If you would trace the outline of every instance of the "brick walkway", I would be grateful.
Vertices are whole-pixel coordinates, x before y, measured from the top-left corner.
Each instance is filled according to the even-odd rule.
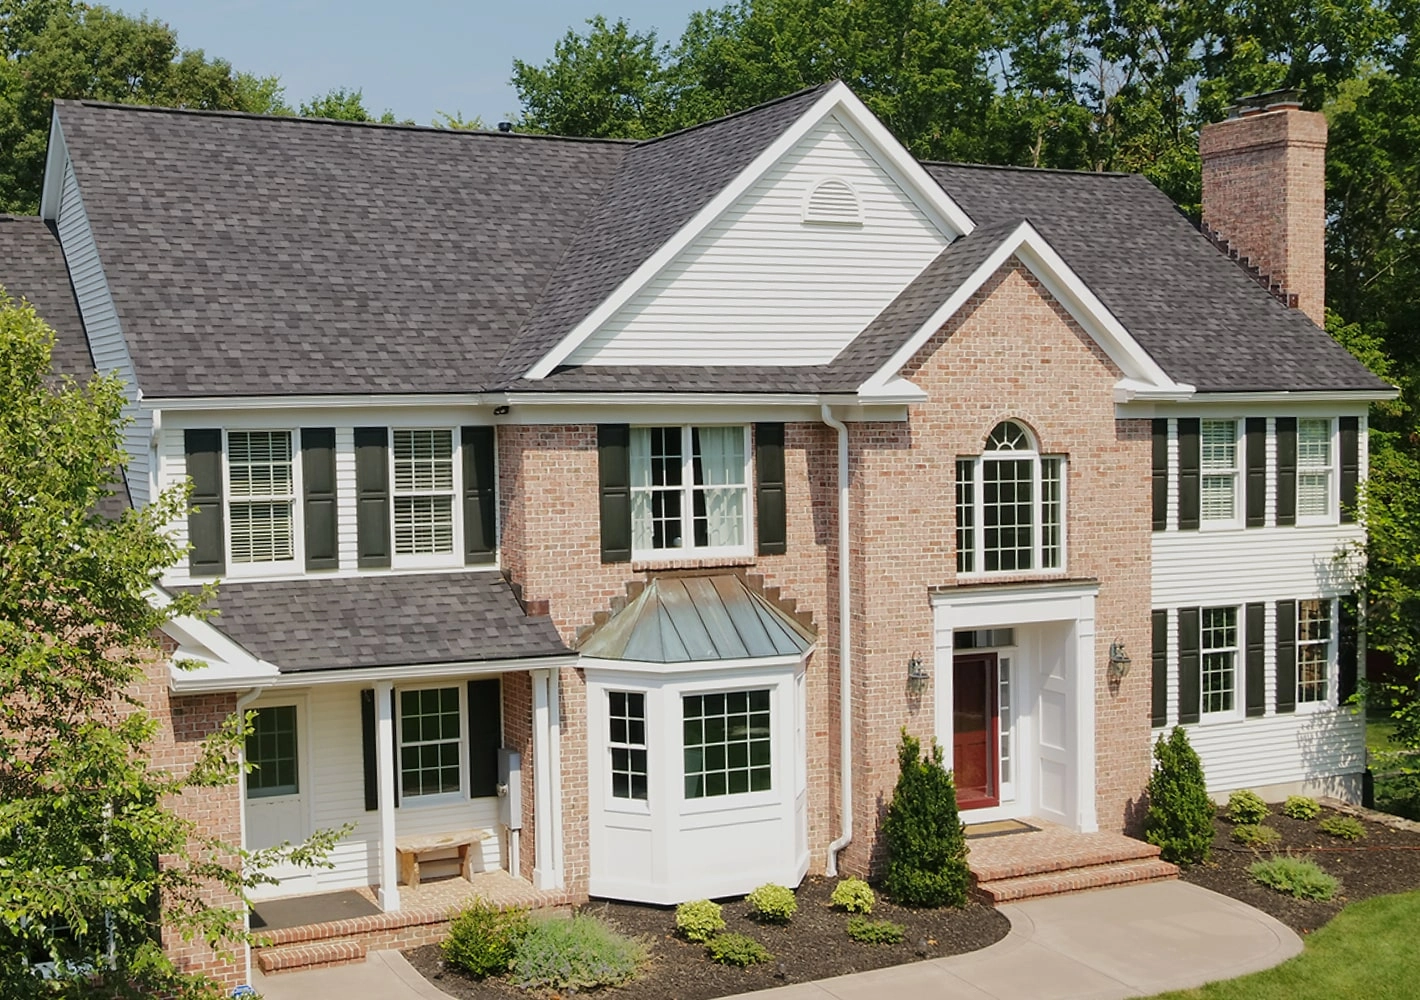
[[[1158,859],[1159,849],[1151,844],[1109,832],[1081,833],[1031,818],[1029,822],[1039,830],[970,839],[968,861],[980,895],[994,903],[1129,883],[1174,878],[1178,869]]]

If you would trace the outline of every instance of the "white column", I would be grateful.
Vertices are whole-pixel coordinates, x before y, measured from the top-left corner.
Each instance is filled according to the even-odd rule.
[[[1082,832],[1095,832],[1098,828],[1096,805],[1096,774],[1098,765],[1095,749],[1096,712],[1095,695],[1095,680],[1098,667],[1096,660],[1095,597],[1087,596],[1080,599],[1080,608],[1075,628],[1077,639],[1075,655],[1075,768],[1077,799],[1077,828]]]
[[[562,817],[559,749],[560,713],[556,672],[549,669],[531,671],[533,695],[533,740],[535,812],[535,866],[533,876],[534,885],[541,889],[559,888],[562,884]]]
[[[395,724],[393,715],[392,682],[382,681],[375,684],[377,770],[378,774],[378,812],[380,825],[379,846],[380,905],[385,912],[398,911],[400,907],[398,884],[398,860],[395,845],[396,840],[394,775],[396,763],[394,757]]]

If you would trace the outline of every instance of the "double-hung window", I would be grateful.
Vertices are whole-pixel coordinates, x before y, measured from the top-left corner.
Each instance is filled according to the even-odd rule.
[[[1202,608],[1200,617],[1201,637],[1201,707],[1203,715],[1235,715],[1239,703],[1238,680],[1238,609],[1234,607]]]
[[[229,431],[227,435],[227,472],[230,507],[228,530],[230,559],[235,564],[268,563],[290,561],[295,559],[294,516],[295,494],[291,431]]]
[[[609,741],[611,792],[613,798],[627,800],[647,800],[648,787],[645,693],[639,692],[609,691],[608,697]]]
[[[1297,454],[1296,513],[1299,519],[1305,519],[1314,523],[1333,519],[1332,484],[1333,449],[1332,444],[1332,420],[1324,419],[1300,419],[1297,423]]]
[[[1061,456],[1041,456],[1029,431],[1013,420],[999,424],[991,433],[981,456],[957,459],[956,500],[957,569],[960,574],[1007,573],[1064,568],[1065,460]]]
[[[749,511],[748,428],[744,426],[666,427],[632,427],[630,434],[630,453],[633,551],[639,558],[669,552],[685,552],[703,555],[735,555],[749,551]]]
[[[451,554],[455,552],[454,502],[455,487],[453,431],[446,429],[394,429],[393,434],[393,524],[394,552],[396,556],[411,556]]]
[[[1230,524],[1237,521],[1238,471],[1238,422],[1234,420],[1202,420],[1200,426],[1200,518],[1203,523]]]
[[[1327,703],[1329,697],[1332,627],[1332,600],[1324,598],[1298,601],[1296,658],[1297,666],[1297,704]]]
[[[462,751],[460,687],[446,687],[399,691],[399,752],[400,790],[404,797],[430,796],[460,792]]]

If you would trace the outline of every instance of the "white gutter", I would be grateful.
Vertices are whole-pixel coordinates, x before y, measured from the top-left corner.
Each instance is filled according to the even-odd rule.
[[[847,426],[835,418],[829,405],[821,404],[822,422],[838,431],[838,572],[839,594],[838,605],[840,700],[841,835],[828,846],[827,875],[832,877],[838,874],[837,856],[853,840],[851,678],[850,612],[851,600],[849,568],[849,455]]]
[[[263,661],[256,661],[274,671],[269,680],[263,678],[263,688],[301,688],[327,684],[375,683],[383,681],[400,682],[410,678],[431,679],[454,677],[498,675],[506,672],[548,668],[577,667],[579,659],[576,653],[486,661],[459,661],[444,663],[362,668],[332,668],[276,673],[276,667]],[[200,670],[173,678],[170,687],[175,694],[192,694],[214,692],[246,686],[250,679],[229,675],[203,676]]]
[[[246,818],[244,805],[245,799],[244,791],[245,781],[245,744],[243,739],[238,746],[238,765],[239,825],[240,849],[246,850]],[[247,707],[263,693],[264,687],[252,687],[237,699],[235,713],[242,718]],[[252,980],[251,955],[251,946],[245,945],[245,982],[250,984]],[[244,914],[244,929],[250,934],[250,907]]]

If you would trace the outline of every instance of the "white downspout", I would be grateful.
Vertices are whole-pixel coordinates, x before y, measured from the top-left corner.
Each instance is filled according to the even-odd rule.
[[[245,740],[238,744],[238,779],[240,848],[245,850],[247,846],[246,836],[245,795],[246,778],[245,773]],[[254,687],[236,699],[235,714],[244,721],[245,709],[263,693],[264,687]],[[252,980],[251,949],[249,945],[245,945],[245,982],[249,984]],[[244,930],[250,933],[250,909],[243,914]]]
[[[849,519],[849,463],[848,430],[845,424],[835,418],[829,404],[821,404],[821,418],[826,425],[836,430],[838,435],[838,572],[839,594],[838,600],[840,699],[841,835],[829,845],[826,869],[830,878],[838,874],[838,854],[851,843],[853,836],[852,757],[851,679],[851,655],[850,634],[851,596],[848,564],[850,548]]]

